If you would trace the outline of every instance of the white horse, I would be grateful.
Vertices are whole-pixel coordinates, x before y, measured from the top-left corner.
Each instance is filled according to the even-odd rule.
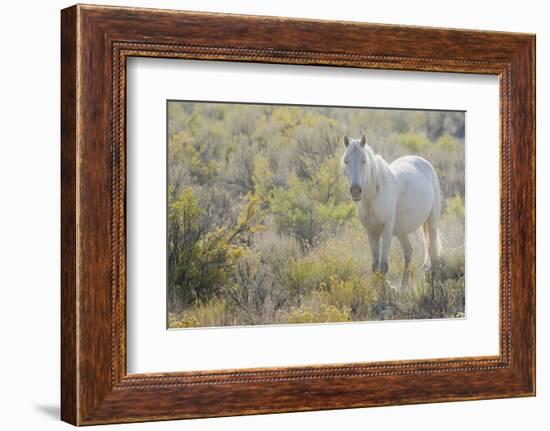
[[[352,199],[357,202],[358,216],[366,230],[372,255],[372,271],[386,274],[388,270],[388,260],[393,236],[397,237],[403,249],[404,263],[402,286],[407,286],[410,274],[410,265],[412,258],[412,247],[409,236],[423,225],[423,233],[425,253],[424,266],[428,264],[428,256],[432,266],[439,260],[441,249],[440,235],[438,227],[441,211],[441,198],[439,181],[433,166],[426,160],[418,156],[404,156],[388,164],[380,155],[376,155],[367,144],[366,136],[362,135],[361,139],[351,139],[344,136],[345,152],[342,158],[342,165],[349,184],[349,189]]]

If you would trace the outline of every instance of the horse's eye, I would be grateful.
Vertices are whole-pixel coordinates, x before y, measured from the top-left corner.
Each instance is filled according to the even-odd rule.
[[[346,160],[344,160],[344,164],[346,164],[347,166],[348,162],[347,160]]]
[[[366,160],[363,160],[362,163],[365,164],[366,162]]]

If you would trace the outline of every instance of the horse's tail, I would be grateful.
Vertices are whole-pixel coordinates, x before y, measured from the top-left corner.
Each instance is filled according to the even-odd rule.
[[[419,269],[427,269],[429,265],[429,254],[428,245],[429,241],[427,237],[426,225],[424,225],[419,229],[420,233],[419,235],[422,243],[424,254],[424,259],[422,264]]]
[[[432,208],[428,217],[423,226],[423,240],[425,252],[425,258],[423,266],[427,266],[428,260],[429,257],[431,266],[440,259],[442,249],[441,234],[439,227],[439,221],[441,214],[441,195],[440,184],[435,169],[432,168],[432,180],[434,196]]]

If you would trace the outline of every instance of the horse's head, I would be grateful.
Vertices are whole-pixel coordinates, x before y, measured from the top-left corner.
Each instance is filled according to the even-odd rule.
[[[353,200],[356,201],[360,201],[367,177],[368,161],[368,154],[366,151],[367,140],[365,135],[363,134],[360,139],[353,139],[346,136],[344,138],[345,151],[342,160],[342,166],[349,185],[349,190]]]

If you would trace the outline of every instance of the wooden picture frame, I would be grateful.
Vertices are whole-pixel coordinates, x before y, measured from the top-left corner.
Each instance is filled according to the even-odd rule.
[[[360,407],[525,396],[535,395],[535,35],[523,34],[232,15],[79,5],[62,10],[61,41],[61,106],[62,232],[61,417],[66,422],[81,425]],[[127,375],[126,369],[125,162],[126,154],[125,125],[126,59],[133,56],[312,65],[401,70],[454,72],[499,75],[500,83],[501,216],[500,225],[500,355],[494,356],[274,368]]]

